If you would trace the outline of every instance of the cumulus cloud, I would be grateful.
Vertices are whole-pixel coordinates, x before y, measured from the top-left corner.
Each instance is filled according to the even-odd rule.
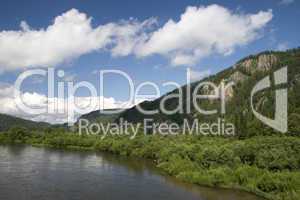
[[[218,5],[212,5],[205,7],[188,7],[177,22],[171,19],[167,23],[157,30],[153,32],[147,41],[139,46],[137,48],[135,53],[139,56],[147,56],[155,54],[159,54],[168,57],[173,65],[190,65],[194,64],[202,58],[215,53],[226,55],[230,54],[239,46],[245,45],[260,37],[260,30],[273,18],[272,10],[265,11],[261,11],[255,14],[248,14],[234,13],[226,8]]]
[[[154,19],[150,19],[143,22],[138,22],[134,20],[124,21],[117,23],[110,23],[93,28],[91,22],[93,20],[84,13],[80,13],[77,9],[72,9],[55,18],[53,24],[44,29],[36,30],[32,28],[23,20],[20,25],[21,30],[17,31],[0,31],[0,66],[2,70],[12,70],[21,69],[29,67],[52,67],[61,63],[91,52],[98,50],[105,49],[110,46],[113,55],[127,55],[131,52],[133,47],[139,40],[134,36],[139,33],[156,21]],[[142,39],[143,34],[140,34]]]
[[[91,18],[75,9],[72,9],[55,18],[52,24],[45,28],[39,29],[35,29],[31,27],[23,20],[20,24],[20,30],[15,31],[7,30],[0,31],[0,71],[17,70],[32,67],[54,67],[62,63],[92,52],[101,50],[108,51],[114,56],[120,56],[135,55],[138,57],[144,57],[157,54],[167,57],[170,61],[172,65],[191,65],[197,63],[200,59],[215,53],[225,55],[232,53],[239,46],[245,45],[260,37],[261,31],[272,18],[272,11],[261,11],[255,14],[249,14],[235,13],[224,7],[217,5],[211,5],[206,7],[202,6],[198,7],[188,7],[177,22],[171,19],[160,28],[158,27],[156,18],[150,18],[142,22],[135,19],[123,20],[117,22],[113,22],[93,27]]]
[[[54,113],[47,112],[37,115],[31,114],[20,109],[17,105],[17,100],[14,96],[14,86],[8,84],[0,83],[0,106],[0,113],[3,113],[19,117],[26,119],[37,121],[42,121],[54,124],[60,123],[71,122],[70,117],[68,114],[70,110],[75,110],[75,108],[85,109],[89,112],[100,109],[104,108],[105,109],[128,108],[133,106],[145,100],[141,99],[137,99],[134,103],[123,101],[118,101],[111,97],[75,97],[74,103],[70,103],[69,98],[48,98],[46,95],[33,92],[25,92],[21,93],[21,99],[28,107],[33,108],[47,108],[54,109]],[[75,111],[74,115],[75,119],[81,115],[86,113],[76,113]],[[96,106],[90,106],[94,104]]]
[[[150,18],[142,22],[140,22],[134,19],[129,20],[131,21],[129,25],[127,21],[123,21],[120,25],[121,26],[116,27],[114,41],[112,42],[113,46],[110,50],[112,55],[115,56],[127,56],[135,52],[136,46],[143,44],[148,37],[149,32],[157,25],[157,21],[156,18]]]

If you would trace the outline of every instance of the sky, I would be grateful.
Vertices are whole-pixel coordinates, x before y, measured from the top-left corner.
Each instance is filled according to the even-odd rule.
[[[190,68],[192,80],[197,80],[220,71],[231,66],[240,59],[246,56],[268,50],[284,50],[300,46],[300,28],[298,20],[300,16],[300,0],[272,0],[250,1],[243,0],[221,1],[188,0],[174,1],[169,0],[159,1],[134,0],[128,1],[104,0],[100,1],[66,0],[39,1],[35,0],[21,1],[12,0],[8,1],[2,0],[0,10],[0,113],[4,113],[38,121],[44,121],[52,123],[58,123],[67,122],[66,114],[44,114],[34,115],[22,112],[14,102],[16,98],[13,94],[14,84],[19,75],[28,70],[54,68],[56,72],[64,69],[64,77],[55,77],[55,81],[72,81],[76,84],[82,81],[88,81],[94,85],[99,93],[95,96],[100,97],[100,85],[99,70],[120,70],[128,74],[132,79],[135,86],[147,81],[157,84],[162,95],[175,87],[163,86],[165,81],[173,81],[181,85],[186,84],[186,71]],[[131,106],[143,100],[138,98],[135,102],[128,102],[128,94],[129,88],[127,80],[122,76],[114,74],[106,77],[103,86],[104,108],[114,108]],[[48,86],[46,77],[35,75],[25,80],[20,90],[29,105],[36,106],[44,106],[51,101],[47,97]],[[85,104],[89,95],[89,91],[83,88],[78,90],[75,95],[80,103]],[[151,94],[155,91],[151,86],[146,86],[140,92],[144,94]],[[69,96],[65,87],[65,98],[59,100],[56,90],[54,99],[64,103]]]

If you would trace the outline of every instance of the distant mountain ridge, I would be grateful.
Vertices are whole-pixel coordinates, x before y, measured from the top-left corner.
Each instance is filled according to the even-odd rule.
[[[289,108],[289,133],[294,134],[300,134],[300,125],[296,122],[300,120],[300,47],[283,52],[271,51],[266,51],[256,55],[252,55],[238,61],[235,65],[216,74],[208,77],[202,80],[191,83],[191,91],[189,95],[193,94],[196,86],[203,81],[209,81],[218,85],[222,82],[227,82],[232,81],[236,84],[226,90],[226,105],[227,111],[225,115],[206,116],[202,115],[192,106],[191,113],[187,113],[185,109],[183,113],[177,112],[171,115],[164,114],[160,110],[159,114],[147,115],[139,112],[136,106],[129,109],[120,114],[117,120],[123,119],[129,122],[136,123],[141,122],[147,118],[151,118],[157,122],[175,122],[181,124],[184,119],[190,120],[197,119],[203,122],[210,122],[215,121],[219,116],[235,124],[240,135],[255,135],[258,129],[265,134],[272,134],[274,131],[257,120],[253,115],[250,108],[250,96],[253,86],[264,77],[284,66],[288,66],[288,74]],[[254,99],[255,106],[260,111],[271,118],[274,113],[274,94],[270,91],[265,91]],[[142,102],[139,106],[146,110],[151,110],[158,109],[163,98],[170,95],[178,94],[179,90],[176,89],[153,101],[148,101]],[[218,108],[219,101],[202,100],[197,104],[202,108],[210,109],[214,108]],[[169,98],[165,103],[168,110],[176,108],[179,104],[178,98]],[[183,92],[183,109],[190,99],[187,99],[186,85],[181,88]],[[213,91],[207,88],[202,88],[198,94],[208,94]]]
[[[30,129],[38,130],[38,129],[50,127],[51,125],[45,122],[35,122],[33,121],[20,118],[5,114],[1,114],[0,112],[0,131],[6,131],[13,127],[22,127]]]
[[[89,121],[90,122],[97,122],[106,123],[113,122],[119,117],[120,113],[124,112],[126,110],[120,109],[106,109],[102,111],[101,110],[97,110],[83,115],[79,117],[79,118],[76,123],[77,125],[80,119],[85,119]],[[118,113],[109,113],[110,111],[114,112],[118,111]]]
[[[146,115],[139,112],[136,106],[131,108],[122,110],[119,114],[111,114],[103,113],[98,110],[81,116],[79,119],[86,119],[92,122],[99,122],[103,123],[118,122],[122,119],[134,123],[143,122],[144,119],[151,118],[156,122],[174,122],[181,124],[184,119],[189,120],[198,119],[203,122],[212,122],[221,117],[235,124],[238,131],[239,136],[255,135],[259,133],[268,135],[274,133],[274,130],[264,125],[256,119],[251,111],[250,106],[249,96],[253,87],[259,80],[284,66],[288,66],[288,97],[289,101],[288,110],[288,118],[289,134],[300,134],[300,48],[288,50],[284,52],[272,51],[267,51],[241,59],[234,65],[216,74],[190,84],[190,94],[187,94],[187,84],[181,87],[182,90],[183,108],[192,100],[186,97],[191,96],[198,84],[204,81],[211,81],[217,85],[223,82],[227,83],[232,81],[236,84],[226,90],[226,115],[205,116],[200,113],[192,106],[190,114],[186,110],[182,113],[177,112],[171,115],[168,115],[161,112],[153,115]],[[0,114],[0,131],[5,131],[14,126],[21,126],[35,129],[47,127],[56,127],[46,123],[27,120],[3,114]],[[254,103],[257,110],[270,118],[274,115],[274,92],[270,91],[265,91],[254,98]],[[158,109],[163,98],[170,95],[178,94],[179,88],[170,92],[153,101],[144,101],[138,105],[146,110],[151,110]],[[208,100],[199,101],[198,104],[201,108],[209,109],[218,108],[221,103],[217,100]],[[179,104],[178,98],[169,98],[166,102],[166,108],[169,110],[176,108]],[[208,88],[202,87],[199,94],[210,94],[212,91]],[[111,109],[114,111],[119,109]]]

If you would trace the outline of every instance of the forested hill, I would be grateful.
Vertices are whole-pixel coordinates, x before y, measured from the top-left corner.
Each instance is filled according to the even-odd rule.
[[[36,122],[19,118],[12,116],[4,114],[0,114],[0,132],[2,131],[6,131],[11,128],[14,127],[22,127],[27,128],[33,130],[38,130],[42,128],[46,128],[50,126],[50,124],[42,122]]]
[[[96,122],[107,123],[114,122],[118,117],[121,111],[122,113],[123,111],[124,110],[116,109],[105,109],[104,111],[108,113],[104,113],[100,111],[102,110],[97,110],[83,115],[79,117],[78,122],[77,120],[77,124],[80,119],[85,119],[89,121],[90,122]],[[114,114],[109,114],[109,111],[115,112],[118,111],[118,113]]]
[[[136,107],[127,110],[120,115],[118,119],[122,118],[127,121],[135,123],[143,121],[146,118],[152,118],[156,121],[161,122],[173,122],[182,123],[184,119],[192,120],[196,118],[204,122],[211,121],[215,121],[219,116],[235,124],[240,137],[261,134],[271,134],[275,131],[263,124],[255,118],[251,110],[250,103],[250,98],[251,90],[258,81],[275,71],[285,66],[288,66],[288,96],[289,102],[288,109],[289,117],[288,122],[289,130],[289,134],[300,134],[300,48],[288,50],[284,52],[268,51],[249,56],[239,61],[233,66],[227,69],[205,79],[191,84],[190,96],[192,95],[197,85],[203,81],[210,81],[218,85],[223,81],[225,84],[232,81],[236,84],[226,90],[226,114],[221,116],[217,114],[208,116],[198,113],[191,103],[191,113],[184,112],[167,115],[161,112],[154,115],[145,115],[139,112]],[[254,105],[259,112],[271,118],[273,117],[274,112],[275,94],[274,90],[265,90],[254,97]],[[220,110],[220,100],[202,100],[197,103],[202,109],[209,110],[215,108]],[[159,106],[164,96],[154,101],[147,101],[140,104],[143,109],[150,110],[159,109]],[[172,110],[178,106],[179,101],[176,96],[175,98],[169,98],[165,103],[167,109]],[[183,108],[185,108],[186,103],[193,100],[187,98],[186,86],[182,87],[183,95]],[[198,94],[211,94],[213,91],[209,88],[203,87]],[[175,90],[165,95],[170,95],[179,94],[179,89]]]
[[[182,87],[183,94],[182,94],[184,113],[179,112],[169,115],[160,112],[154,115],[145,115],[139,112],[136,107],[125,110],[119,115],[115,114],[112,115],[102,114],[98,110],[80,117],[95,122],[108,122],[117,121],[123,119],[134,123],[141,122],[146,118],[152,118],[158,122],[175,122],[181,124],[184,119],[191,120],[198,119],[202,122],[215,122],[220,116],[227,121],[234,123],[238,132],[239,136],[244,137],[259,135],[268,135],[274,133],[274,130],[265,125],[254,117],[250,104],[250,97],[251,91],[255,84],[261,79],[284,66],[288,66],[288,99],[289,103],[288,108],[288,117],[289,134],[300,135],[300,48],[288,50],[283,52],[268,51],[246,57],[227,69],[200,81],[194,82],[190,85],[191,89],[187,95],[186,85]],[[218,85],[222,82],[227,83],[233,81],[235,85],[226,90],[226,115],[217,114],[208,116],[199,113],[191,102],[191,112],[187,113],[185,109],[187,103],[193,101],[186,96],[192,96],[196,86],[203,81],[210,81]],[[254,105],[257,111],[268,117],[273,118],[274,114],[275,94],[274,90],[265,90],[254,97]],[[37,129],[51,126],[46,123],[40,123],[22,119],[0,113],[0,131],[5,131],[14,126],[20,126],[32,129]],[[174,95],[180,91],[177,89],[153,101],[147,101],[140,104],[143,109],[148,110],[158,109],[162,100],[165,96]],[[202,100],[197,102],[198,106],[206,110],[216,109],[220,110],[220,100]],[[167,109],[171,110],[177,107],[179,103],[178,97],[169,98],[165,103]],[[212,94],[211,88],[203,87],[198,94]]]

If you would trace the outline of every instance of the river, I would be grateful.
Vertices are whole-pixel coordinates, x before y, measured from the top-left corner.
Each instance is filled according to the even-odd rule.
[[[244,192],[233,190],[227,190],[201,187],[190,184],[183,183],[173,178],[163,175],[148,161],[115,156],[110,154],[101,153],[70,151],[59,150],[26,146],[0,146],[0,199],[3,200],[184,200],[261,200],[261,198],[255,196]]]

